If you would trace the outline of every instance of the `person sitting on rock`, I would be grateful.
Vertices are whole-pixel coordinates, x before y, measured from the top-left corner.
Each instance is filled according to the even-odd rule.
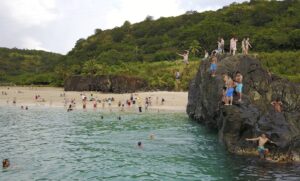
[[[243,86],[242,82],[243,78],[242,74],[238,71],[237,70],[235,78],[236,84],[236,89],[235,89],[239,97],[238,101],[241,102],[242,100],[242,90]]]
[[[213,52],[212,55],[210,69],[212,78],[213,77],[217,76],[216,75],[217,65],[217,61],[216,52]]]
[[[275,111],[278,112],[282,112],[282,107],[283,103],[281,102],[279,98],[275,99],[277,100],[271,102],[271,105],[273,105]]]
[[[269,150],[263,146],[268,142],[275,144],[274,142],[267,138],[265,134],[260,134],[262,135],[256,138],[250,138],[252,139],[246,138],[246,141],[258,141],[258,150],[257,148],[260,157],[261,159],[265,159],[267,154],[269,153]]]

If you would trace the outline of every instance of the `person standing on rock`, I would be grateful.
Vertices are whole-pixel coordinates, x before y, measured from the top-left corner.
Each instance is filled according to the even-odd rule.
[[[263,146],[268,142],[275,144],[274,142],[267,138],[265,134],[260,134],[262,135],[256,138],[250,138],[252,139],[246,138],[246,141],[258,141],[258,148],[257,148],[259,155],[261,159],[265,159],[267,154],[269,153],[269,150]]]
[[[212,78],[213,77],[217,76],[216,75],[217,65],[217,61],[216,52],[213,52],[212,55],[210,69]]]
[[[225,53],[225,48],[224,50],[225,44],[225,42],[223,38],[221,38],[221,46],[222,52],[220,53]]]
[[[204,53],[204,58],[202,59],[203,61],[208,59],[209,58],[209,54],[207,50],[205,50]]]
[[[249,49],[250,48],[252,48],[252,46],[251,46],[249,38],[248,37],[245,41],[245,54],[248,55]]]
[[[226,100],[226,96],[227,90],[232,81],[233,80],[229,77],[227,73],[224,73],[222,74],[224,83],[223,92],[223,94],[222,101],[225,105],[227,101]]]
[[[185,50],[183,54],[179,54],[178,52],[178,55],[183,57],[183,61],[187,66],[189,63],[188,58],[189,54],[189,51],[187,50]]]
[[[241,46],[243,55],[246,55],[246,39],[244,38],[241,43]]]
[[[225,105],[232,105],[233,101],[234,86],[234,83],[230,77],[231,81],[228,82],[226,94],[226,98],[225,101],[226,99]]]
[[[243,78],[242,74],[238,71],[236,73],[235,79],[236,83],[236,87],[235,89],[239,97],[238,101],[241,102],[242,100],[242,90],[243,86],[242,82]]]
[[[233,54],[233,48],[234,42],[235,40],[233,36],[230,40],[230,54]]]
[[[273,109],[277,112],[282,112],[282,107],[283,103],[281,102],[279,98],[275,99],[277,100],[271,102],[271,105],[275,108]]]
[[[221,49],[222,45],[221,39],[220,37],[218,41],[217,42],[218,47],[217,45],[218,48],[217,49],[218,54],[221,54],[222,52],[222,47]]]

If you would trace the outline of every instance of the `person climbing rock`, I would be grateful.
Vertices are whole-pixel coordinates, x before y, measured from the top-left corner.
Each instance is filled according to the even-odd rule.
[[[281,102],[279,98],[275,99],[277,100],[271,102],[271,105],[275,108],[273,109],[277,112],[282,112],[282,107],[283,103]]]
[[[259,155],[261,159],[265,159],[267,154],[269,153],[269,150],[263,146],[268,142],[275,144],[276,144],[276,143],[267,138],[265,134],[260,134],[262,135],[256,138],[250,138],[252,139],[246,138],[246,141],[258,141],[258,148],[257,148]]]

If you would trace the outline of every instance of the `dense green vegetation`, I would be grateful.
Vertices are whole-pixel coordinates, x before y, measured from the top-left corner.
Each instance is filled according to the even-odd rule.
[[[196,72],[199,64],[199,60],[203,55],[204,49],[211,51],[216,48],[218,37],[223,37],[228,51],[229,39],[233,36],[237,36],[240,42],[243,37],[249,37],[253,48],[251,52],[257,53],[265,66],[272,72],[300,83],[300,62],[300,16],[300,1],[296,0],[276,1],[267,1],[253,0],[241,4],[233,4],[216,11],[208,11],[201,13],[190,11],[177,17],[160,18],[156,21],[149,15],[143,22],[132,24],[127,21],[120,27],[109,30],[96,29],[94,34],[87,38],[79,39],[73,49],[65,56],[41,51],[0,48],[0,83],[12,82],[18,84],[39,84],[61,86],[65,78],[72,75],[84,74],[100,75],[98,74],[129,75],[137,76],[147,80],[152,89],[186,90],[189,82]],[[191,65],[187,67],[182,64],[176,63],[180,57],[176,54],[188,49],[191,51]],[[180,70],[182,77],[181,83],[177,84],[174,79],[175,70]]]
[[[271,72],[276,74],[282,77],[287,78],[292,81],[295,82],[300,82],[300,51],[294,52],[288,51],[290,52],[283,52],[275,51],[277,52],[269,53],[260,53],[258,57],[262,62],[265,67]]]
[[[54,53],[44,52],[46,51],[28,50],[11,49],[5,48],[0,48],[0,82],[20,84],[33,84],[44,85],[53,84],[53,85],[57,84],[61,84],[61,81],[56,83],[56,74],[54,73],[55,67],[62,63],[64,58],[62,55]]]
[[[292,50],[296,50],[300,48],[300,0],[272,1],[267,1],[253,0],[240,4],[233,4],[216,11],[208,11],[201,13],[190,11],[183,15],[177,17],[161,18],[155,21],[149,16],[142,23],[132,24],[127,21],[121,27],[117,27],[111,30],[104,30],[96,29],[95,34],[85,39],[79,39],[74,48],[67,54],[67,63],[74,64],[80,64],[91,59],[95,59],[98,62],[114,65],[120,62],[130,62],[135,61],[148,62],[166,60],[175,60],[179,58],[176,53],[197,46],[200,51],[195,53],[196,56],[200,56],[204,49],[211,50],[216,49],[218,37],[224,37],[225,41],[225,47],[229,49],[229,39],[233,36],[237,36],[240,42],[243,37],[249,36],[255,52],[269,52],[277,50],[283,51]]]

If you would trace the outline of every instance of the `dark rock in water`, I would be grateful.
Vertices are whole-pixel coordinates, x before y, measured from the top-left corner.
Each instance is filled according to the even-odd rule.
[[[102,76],[72,76],[67,79],[64,84],[64,90],[67,91],[98,91],[102,92],[119,93],[123,93],[134,92],[138,90],[146,90],[147,88],[147,82],[144,80],[139,78],[126,76],[112,76],[104,75]]]
[[[277,143],[277,146],[270,144],[264,145],[270,149],[270,155],[274,160],[283,161],[300,161],[300,85],[278,77],[273,75],[264,69],[258,60],[249,56],[235,56],[225,57],[224,56],[219,59],[216,77],[211,77],[209,70],[210,63],[206,61],[202,63],[196,76],[191,82],[189,90],[187,110],[189,117],[201,123],[218,130],[220,140],[230,152],[240,154],[255,153],[257,144],[252,142],[245,141],[245,138],[257,137],[264,132],[272,140]],[[236,71],[240,71],[243,76],[243,101],[239,103],[237,95],[234,95],[233,106],[224,106],[221,101],[222,97],[222,89],[224,85],[221,73],[227,73],[232,77],[235,75]],[[271,104],[270,103],[278,97],[283,101],[283,113],[275,112]]]

